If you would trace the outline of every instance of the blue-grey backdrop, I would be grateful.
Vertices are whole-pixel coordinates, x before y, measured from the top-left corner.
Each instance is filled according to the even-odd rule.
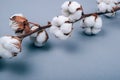
[[[47,43],[44,47],[40,48],[35,47],[27,37],[23,42],[23,45],[22,52],[16,57],[12,59],[8,60],[0,60],[0,80],[120,80],[120,35],[119,37],[120,31],[120,12],[118,12],[116,16],[116,17],[111,18],[107,18],[103,16],[102,15],[103,23],[103,28],[101,32],[97,35],[93,36],[87,36],[82,33],[80,28],[80,24],[78,21],[74,26],[74,28],[72,36],[68,40],[64,41],[55,38],[53,35],[49,34],[49,41]],[[38,23],[42,25],[46,25],[47,21],[51,21],[53,17],[61,14],[61,4],[66,0],[12,0],[1,0],[0,3],[0,36],[4,35],[9,34],[13,35],[14,34],[12,30],[10,28],[8,24],[9,24],[9,17],[15,13],[23,13],[28,19],[30,21]],[[77,1],[83,5],[84,11],[86,13],[95,12],[97,9],[96,1],[94,0],[75,0]],[[47,30],[48,32],[49,33],[49,30]]]

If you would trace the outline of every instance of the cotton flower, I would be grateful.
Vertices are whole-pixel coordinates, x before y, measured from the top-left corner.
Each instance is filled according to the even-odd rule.
[[[96,34],[100,32],[102,27],[102,20],[98,15],[94,14],[95,15],[92,15],[88,17],[83,18],[81,21],[81,27],[82,27],[84,32],[89,35]]]
[[[119,1],[115,0],[99,0],[97,1],[98,5],[97,4],[99,12],[106,12],[107,11],[112,13],[110,13],[104,14],[109,17],[115,16],[115,13],[114,8],[118,7],[118,4],[115,4]]]
[[[15,14],[10,17],[10,21],[9,24],[13,31],[15,31],[16,34],[19,35],[25,34],[29,32],[30,30],[29,24],[28,21],[25,16],[22,15],[24,14]]]
[[[51,23],[52,23],[52,26],[50,28],[50,33],[52,33],[54,35],[56,35],[54,36],[62,40],[65,40],[71,36],[71,33],[73,28],[72,25],[73,27],[72,23],[69,22],[69,18],[64,16],[57,16],[59,17],[54,17]]]
[[[68,16],[71,22],[75,22],[76,20],[80,19],[83,13],[83,11],[82,7],[78,2],[72,1],[67,1],[63,3],[61,7],[62,9],[62,15],[66,16],[67,18]]]
[[[3,58],[11,58],[15,56],[17,56],[17,55],[21,50],[21,41],[18,37],[10,36],[4,36],[0,38],[0,57]]]
[[[34,43],[35,45],[39,47],[44,46],[48,39],[49,38],[47,32],[45,30],[41,30],[41,31],[35,33],[30,36],[30,38]],[[32,31],[40,27],[36,26],[33,26],[31,29]]]

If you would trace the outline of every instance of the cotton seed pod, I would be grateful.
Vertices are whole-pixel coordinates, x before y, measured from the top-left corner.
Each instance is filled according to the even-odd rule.
[[[44,30],[40,30],[42,31],[39,31],[35,41],[34,44],[39,47],[44,46],[48,39],[49,38],[47,32]]]
[[[10,17],[10,21],[9,24],[13,31],[15,31],[16,34],[19,35],[25,34],[29,32],[30,30],[29,24],[27,19],[21,14],[15,14]]]
[[[98,8],[99,12],[106,12],[107,11],[112,13],[109,13],[105,14],[106,16],[111,17],[115,16],[116,11],[115,13],[114,8],[118,7],[118,6],[117,2],[119,1],[113,0],[98,0]]]
[[[57,16],[59,17],[54,17],[52,21],[52,26],[50,28],[50,33],[51,33],[56,37],[62,40],[65,40],[71,36],[71,34],[73,27],[72,23],[68,20],[70,19],[64,16]]]
[[[11,58],[17,56],[18,53],[21,52],[21,39],[17,37],[13,36],[4,36],[0,38],[0,58]]]
[[[40,46],[44,46],[44,45],[47,41],[49,37],[48,36],[47,32],[45,30],[41,30],[41,31],[35,33],[31,35],[30,34],[30,39],[34,42],[35,46],[42,47]],[[34,26],[30,29],[33,31],[37,29],[38,28],[40,28],[38,26]]]
[[[90,35],[99,33],[101,31],[102,25],[102,19],[96,14],[94,14],[88,17],[83,18],[81,21],[81,26],[86,34]]]
[[[62,15],[63,15],[67,17],[69,17],[69,18],[71,22],[75,22],[76,20],[80,19],[83,14],[83,10],[81,5],[77,2],[73,1],[66,1],[66,3],[65,1],[61,7],[62,8],[61,12],[62,10]]]

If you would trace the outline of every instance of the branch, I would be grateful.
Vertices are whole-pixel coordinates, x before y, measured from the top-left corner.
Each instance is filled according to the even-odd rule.
[[[105,14],[115,12],[120,10],[120,7],[117,7],[113,8],[114,9],[110,12],[109,11],[103,12],[97,12],[86,14],[82,15],[82,17],[74,22],[74,23],[77,22],[82,19],[86,17],[88,17],[94,14],[101,15]],[[120,2],[119,3],[120,5]]]
[[[40,26],[39,24],[34,24],[36,23],[28,22],[34,25],[40,27],[32,31],[29,32],[29,33],[22,35],[16,37],[18,37],[23,39],[24,38],[30,35],[43,29],[45,29],[51,27],[51,23],[49,21],[48,24],[44,26]]]
[[[31,31],[29,33],[22,35],[16,37],[18,37],[23,39],[24,38],[30,35],[43,29],[44,29],[48,28],[52,26],[51,23],[52,22],[47,22],[49,23],[45,26],[41,26],[38,24],[31,22],[27,22],[30,24],[32,24],[39,27],[40,28],[35,29],[37,30]],[[105,14],[115,12],[119,10],[120,10],[120,7],[117,7],[113,8],[114,9],[110,12],[109,11],[103,12],[96,12],[82,15],[82,17],[74,22],[71,23],[75,23],[86,17],[88,17],[94,14],[101,15]],[[118,3],[119,5],[120,3],[120,2]]]

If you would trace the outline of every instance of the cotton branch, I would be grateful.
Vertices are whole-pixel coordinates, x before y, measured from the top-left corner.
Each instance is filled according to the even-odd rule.
[[[51,23],[49,21],[48,24],[44,26],[40,26],[39,24],[36,24],[32,22],[29,22],[29,23],[39,27],[40,28],[35,29],[34,31],[30,31],[30,32],[23,35],[17,36],[20,38],[24,38],[30,35],[43,29],[49,28],[51,25]]]
[[[97,12],[86,14],[82,15],[82,17],[74,22],[74,23],[77,22],[86,17],[88,17],[94,14],[101,15],[109,13],[119,11],[120,9],[120,7],[116,7],[110,12],[109,11],[103,12]],[[119,3],[120,5],[120,2]]]

